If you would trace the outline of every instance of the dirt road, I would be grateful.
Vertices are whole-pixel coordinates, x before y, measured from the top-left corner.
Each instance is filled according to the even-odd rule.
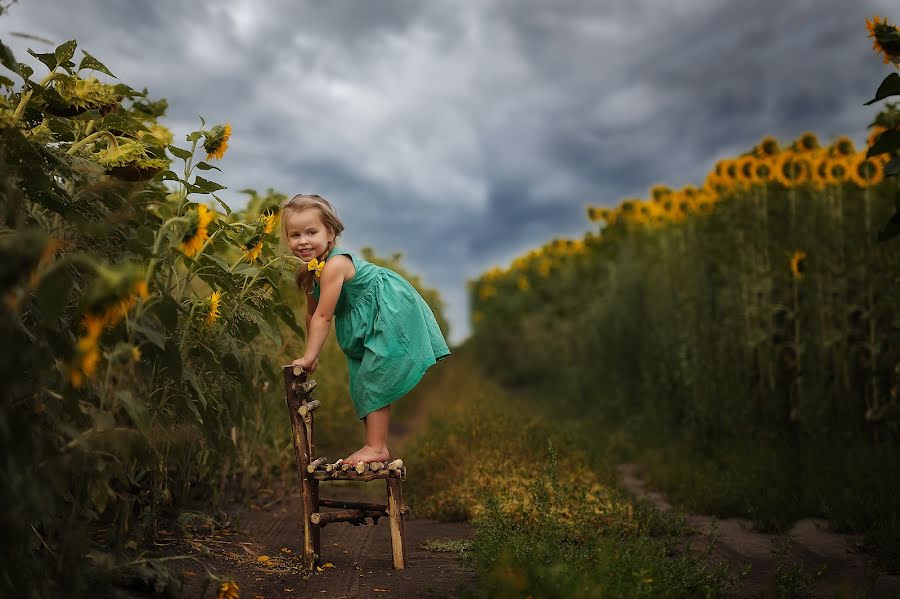
[[[808,518],[800,520],[785,534],[766,534],[754,531],[750,520],[738,518],[718,519],[710,516],[686,515],[687,524],[697,533],[688,539],[689,548],[701,552],[714,540],[712,558],[714,562],[728,564],[732,572],[736,573],[749,566],[749,571],[737,592],[739,597],[768,596],[775,591],[777,578],[782,576],[782,585],[795,583],[814,597],[832,597],[837,596],[900,597],[900,576],[887,575],[875,569],[869,558],[854,549],[861,540],[857,536],[839,534],[829,530],[826,520]],[[673,512],[673,507],[662,494],[648,489],[634,464],[623,464],[619,470],[619,478],[625,488],[638,498],[648,501],[662,512]],[[803,577],[808,579],[808,585],[802,582]]]

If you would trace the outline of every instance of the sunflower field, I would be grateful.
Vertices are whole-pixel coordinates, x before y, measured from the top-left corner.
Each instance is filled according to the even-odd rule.
[[[508,269],[492,269],[471,284],[474,336],[488,362],[501,356],[510,380],[553,381],[567,386],[559,399],[580,404],[595,403],[598,389],[606,390],[601,406],[620,418],[644,410],[699,437],[753,434],[849,434],[896,442],[900,364],[896,278],[900,254],[897,244],[877,242],[876,235],[891,211],[898,184],[883,178],[887,155],[868,158],[846,137],[824,146],[809,132],[785,147],[769,136],[740,156],[720,160],[700,188],[653,186],[647,199],[625,199],[616,208],[588,207],[588,216],[602,228],[576,240],[556,240],[515,260]],[[872,137],[900,124],[900,112],[891,107],[877,118]]]
[[[588,218],[600,226],[580,239],[555,240],[518,258],[506,269],[494,268],[470,283],[474,338],[486,361],[510,380],[562,384],[561,401],[594,408],[620,418],[643,413],[665,428],[676,427],[696,439],[748,435],[784,436],[817,435],[865,438],[876,444],[900,442],[900,291],[897,287],[900,246],[890,241],[900,230],[893,208],[900,214],[897,178],[885,178],[900,173],[900,108],[891,102],[872,121],[866,147],[858,150],[848,136],[823,144],[810,132],[786,144],[769,135],[740,155],[719,160],[699,187],[652,186],[646,198],[627,198],[614,207],[588,206]],[[883,54],[885,64],[900,65],[900,31],[877,16],[866,23],[875,50]],[[870,104],[900,93],[900,77],[894,72],[884,80]]]
[[[162,123],[167,104],[116,80],[104,64],[84,50],[78,58],[74,39],[47,53],[30,52],[46,69],[37,74],[0,42],[0,178],[0,278],[3,406],[0,415],[2,529],[6,541],[0,550],[0,589],[26,596],[77,596],[103,577],[115,579],[152,563],[133,555],[159,529],[162,519],[197,512],[213,518],[226,504],[279,477],[288,485],[297,482],[280,368],[302,354],[304,301],[292,282],[298,262],[280,243],[279,213],[285,194],[247,190],[247,208],[233,211],[216,194],[225,187],[212,180],[233,133],[229,124],[201,125],[180,146]],[[332,339],[322,354],[329,367],[318,375],[323,403],[332,405],[318,422],[323,439],[347,439],[359,432],[347,399],[346,364]],[[443,324],[440,299],[434,290],[421,289]],[[383,263],[403,273],[397,256]]]

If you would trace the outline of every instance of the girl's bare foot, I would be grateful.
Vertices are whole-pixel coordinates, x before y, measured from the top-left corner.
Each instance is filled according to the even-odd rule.
[[[362,448],[347,458],[342,461],[354,465],[360,462],[366,463],[375,462],[387,462],[390,457],[387,447],[377,448],[368,445],[364,445]]]

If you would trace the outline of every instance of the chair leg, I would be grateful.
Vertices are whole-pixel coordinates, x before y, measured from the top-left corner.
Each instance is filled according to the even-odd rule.
[[[404,570],[407,559],[403,523],[403,516],[401,512],[402,504],[402,493],[400,479],[391,477],[386,480],[387,484],[389,514],[391,534],[391,538],[393,561],[393,567],[397,570]]]
[[[320,526],[312,526],[312,537],[314,556],[314,563],[320,563],[322,555],[321,550]],[[317,513],[320,511],[319,494],[319,481],[315,480],[310,480],[310,488],[312,497],[313,513]]]

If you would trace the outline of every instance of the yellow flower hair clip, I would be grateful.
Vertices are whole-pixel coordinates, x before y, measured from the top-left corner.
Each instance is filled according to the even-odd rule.
[[[307,263],[307,267],[309,271],[315,271],[316,278],[320,278],[322,269],[323,269],[325,262],[324,260],[320,262],[315,257],[309,262]]]

